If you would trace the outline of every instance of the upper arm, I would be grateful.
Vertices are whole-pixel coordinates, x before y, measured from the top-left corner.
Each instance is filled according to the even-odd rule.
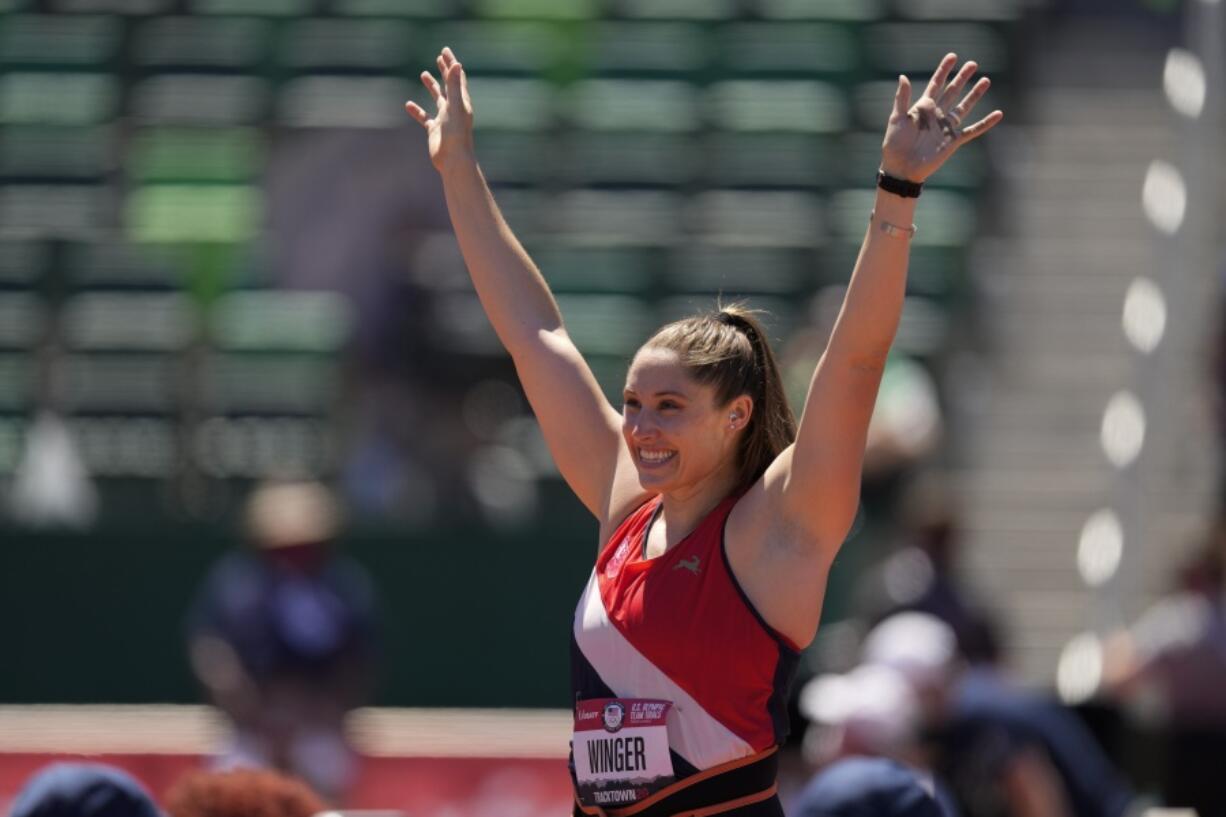
[[[618,481],[619,461],[624,455],[620,427],[620,417],[603,394],[590,369],[564,328],[541,330],[512,351],[518,375],[552,455],[564,479],[585,506],[602,522],[608,517]]]
[[[812,380],[794,444],[784,451],[767,470],[767,482],[774,485],[778,503],[787,518],[811,534],[822,547],[839,548],[851,526],[858,508],[862,468],[868,428],[884,366],[884,358],[853,359],[843,355],[832,355],[828,350],[818,364]]]

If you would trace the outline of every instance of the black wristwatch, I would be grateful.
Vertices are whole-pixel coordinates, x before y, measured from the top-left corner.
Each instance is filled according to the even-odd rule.
[[[877,176],[877,186],[890,193],[904,197],[913,198],[919,197],[923,187],[923,182],[912,182],[886,174],[883,170],[879,170]]]

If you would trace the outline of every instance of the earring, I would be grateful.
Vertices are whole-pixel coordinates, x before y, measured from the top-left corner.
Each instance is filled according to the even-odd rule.
[[[734,430],[736,427],[736,421],[738,417],[737,413],[733,412],[729,416],[730,421],[729,428]]]

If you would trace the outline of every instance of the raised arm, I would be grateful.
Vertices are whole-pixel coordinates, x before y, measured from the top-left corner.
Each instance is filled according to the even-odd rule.
[[[473,149],[473,111],[463,67],[447,47],[437,59],[442,85],[427,71],[421,77],[432,96],[437,110],[433,117],[413,102],[406,103],[407,112],[426,129],[431,160],[442,177],[447,204],[457,240],[480,301],[500,340],[512,356],[521,381],[560,472],[585,506],[603,522],[608,513],[617,461],[622,454],[619,415],[605,399],[587,365],[566,332],[560,312],[546,282],[504,220],[477,163]]]
[[[857,509],[867,431],[886,359],[895,335],[903,304],[912,225],[917,199],[878,189],[869,223],[836,324],[811,381],[795,444],[781,455],[767,472],[767,482],[780,486],[784,514],[808,531],[823,548],[838,548],[847,534]],[[961,123],[990,86],[984,77],[959,101],[960,95],[978,66],[969,61],[950,79],[958,58],[952,52],[941,61],[921,97],[912,106],[910,81],[901,75],[883,143],[881,169],[888,177],[921,184],[962,145],[984,134],[1004,117],[998,109],[966,128]]]

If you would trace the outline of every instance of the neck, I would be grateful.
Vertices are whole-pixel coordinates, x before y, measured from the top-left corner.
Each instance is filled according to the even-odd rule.
[[[695,529],[703,518],[735,489],[737,473],[734,469],[723,469],[696,485],[662,494],[661,521],[666,537],[666,547],[671,547]]]

